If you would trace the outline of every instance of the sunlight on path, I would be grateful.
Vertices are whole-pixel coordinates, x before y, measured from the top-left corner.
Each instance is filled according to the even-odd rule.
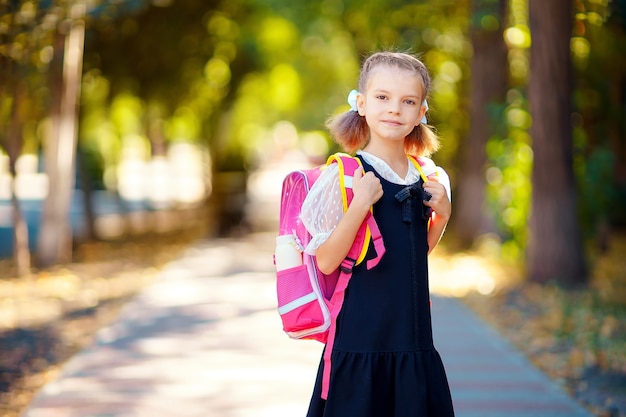
[[[488,264],[484,259],[474,256],[464,254],[452,255],[438,255],[436,249],[429,257],[429,283],[431,292],[438,295],[460,297],[464,296],[471,292],[475,291],[485,295],[491,294],[495,289],[497,284],[502,277],[503,271],[494,266]]]
[[[282,331],[280,320],[275,310],[274,272],[268,269],[271,265],[271,251],[265,238],[249,243],[210,244],[189,250],[186,256],[168,266],[156,282],[138,297],[123,313],[120,321],[99,333],[95,345],[78,355],[66,366],[63,378],[47,386],[23,417],[79,417],[100,415],[131,416],[212,416],[237,417],[294,416],[305,414],[314,381],[322,345],[316,342],[290,340]]]

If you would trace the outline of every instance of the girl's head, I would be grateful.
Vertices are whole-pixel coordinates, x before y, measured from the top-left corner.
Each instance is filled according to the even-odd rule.
[[[377,73],[392,70],[408,78],[413,88],[409,92],[411,96],[417,98],[420,102],[414,103],[420,110],[423,100],[427,99],[431,86],[431,80],[427,69],[419,59],[407,53],[389,52],[378,52],[370,56],[363,64],[359,81],[359,111],[351,110],[328,120],[328,126],[336,141],[348,152],[353,152],[364,147],[370,139],[370,127],[367,122],[363,108],[363,103],[374,78],[378,82],[381,77],[374,77]],[[439,146],[439,141],[435,133],[425,124],[417,120],[413,129],[404,138],[405,153],[416,155],[428,155],[436,151]],[[414,76],[416,80],[410,80]]]

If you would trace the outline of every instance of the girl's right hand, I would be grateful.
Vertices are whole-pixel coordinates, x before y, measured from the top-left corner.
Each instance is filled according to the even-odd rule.
[[[367,209],[381,198],[383,194],[382,186],[378,177],[372,172],[368,172],[364,173],[362,167],[360,167],[355,170],[353,178],[353,190],[354,196],[351,204],[360,204]]]
[[[372,171],[364,173],[360,166],[354,173],[352,186],[353,192],[353,198],[348,209],[326,241],[319,246],[316,253],[317,264],[320,271],[326,274],[330,274],[338,268],[347,255],[362,223],[373,204],[381,198],[383,194],[382,186],[379,180]]]

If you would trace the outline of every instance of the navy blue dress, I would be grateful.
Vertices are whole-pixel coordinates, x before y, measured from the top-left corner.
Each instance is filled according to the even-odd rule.
[[[337,332],[332,354],[332,367],[328,400],[321,399],[322,360],[320,365],[307,417],[449,417],[454,415],[450,392],[442,360],[433,345],[431,324],[427,258],[427,224],[424,215],[421,181],[409,187],[388,182],[363,160],[365,171],[374,171],[381,181],[384,195],[374,206],[374,215],[384,240],[386,252],[377,266],[368,271],[364,262],[355,267],[337,323]],[[373,245],[369,246],[368,260],[374,252]]]

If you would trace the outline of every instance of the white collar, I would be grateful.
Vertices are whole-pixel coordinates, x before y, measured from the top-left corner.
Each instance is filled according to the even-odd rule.
[[[395,184],[402,185],[408,185],[419,181],[420,175],[414,164],[410,161],[407,155],[407,160],[409,169],[405,178],[401,178],[384,160],[368,152],[359,149],[356,154],[363,157],[367,163],[371,165],[384,179]]]

